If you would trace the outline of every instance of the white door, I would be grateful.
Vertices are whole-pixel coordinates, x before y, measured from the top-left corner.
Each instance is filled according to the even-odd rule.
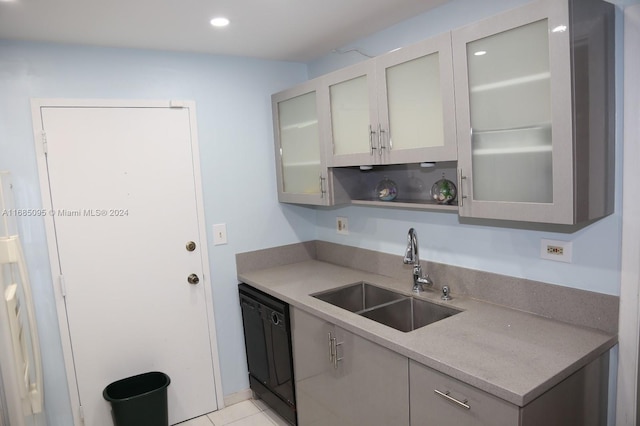
[[[51,212],[47,218],[53,224],[57,263],[52,275],[61,274],[64,311],[70,347],[75,383],[69,383],[72,395],[77,388],[79,408],[75,418],[84,417],[84,424],[94,426],[111,425],[110,405],[103,398],[102,391],[112,381],[149,371],[163,371],[172,380],[168,388],[169,420],[173,424],[217,409],[214,369],[217,361],[213,331],[213,314],[209,296],[205,290],[209,284],[202,214],[192,140],[193,109],[162,107],[40,107],[38,111],[46,141],[42,152],[46,161],[48,186]],[[200,279],[197,284],[187,282],[192,273]],[[186,249],[189,242],[195,242],[195,251]]]

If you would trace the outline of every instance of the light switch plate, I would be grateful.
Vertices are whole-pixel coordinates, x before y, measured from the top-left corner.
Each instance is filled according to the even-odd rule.
[[[541,239],[541,250],[540,257],[544,259],[558,261],[568,263],[572,263],[572,242],[546,239]]]
[[[224,224],[214,224],[213,227],[213,239],[214,245],[220,245],[227,244],[227,235],[226,224],[222,223]]]

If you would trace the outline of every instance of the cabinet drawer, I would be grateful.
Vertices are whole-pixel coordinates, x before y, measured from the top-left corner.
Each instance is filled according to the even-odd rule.
[[[412,426],[472,426],[476,425],[497,426],[517,426],[519,422],[519,408],[507,402],[438,372],[414,361],[410,361],[410,414]]]

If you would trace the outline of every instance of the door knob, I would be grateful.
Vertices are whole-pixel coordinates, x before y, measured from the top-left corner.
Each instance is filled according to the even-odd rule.
[[[195,274],[190,274],[187,279],[187,280],[189,283],[194,285],[199,283],[199,277]]]
[[[192,241],[188,241],[186,245],[186,250],[190,252],[193,252],[196,248],[196,243]]]

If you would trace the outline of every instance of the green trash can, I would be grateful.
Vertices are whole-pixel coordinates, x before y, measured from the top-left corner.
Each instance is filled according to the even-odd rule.
[[[113,382],[106,387],[103,392],[103,398],[111,403],[113,419],[115,426],[168,426],[167,388],[171,382],[169,376],[161,372],[148,372]]]

